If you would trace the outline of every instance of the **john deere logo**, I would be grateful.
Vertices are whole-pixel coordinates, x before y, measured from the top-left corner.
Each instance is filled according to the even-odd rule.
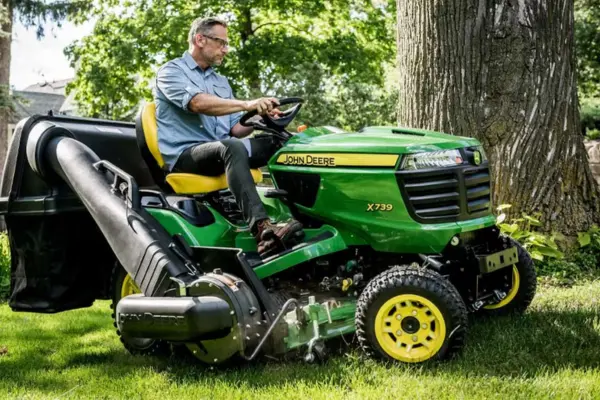
[[[481,163],[481,153],[479,151],[475,151],[473,155],[474,164],[476,165],[480,165]]]

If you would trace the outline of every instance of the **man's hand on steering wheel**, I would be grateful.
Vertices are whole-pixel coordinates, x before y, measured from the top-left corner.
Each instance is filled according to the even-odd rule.
[[[239,123],[242,126],[249,127],[271,133],[273,135],[278,137],[284,141],[288,140],[292,135],[285,129],[297,115],[304,101],[303,98],[291,97],[282,99],[270,98],[263,98],[246,102],[249,110],[240,118]],[[284,111],[279,110],[276,106],[283,106],[295,104],[294,106]],[[261,104],[259,110],[259,103],[262,101],[267,101],[267,104]],[[259,118],[260,111],[262,113]]]
[[[280,115],[284,114],[283,113],[282,111],[277,108],[273,108],[268,114],[272,119],[278,119]]]
[[[274,117],[282,113],[275,107],[280,105],[278,99],[271,97],[265,97],[249,101],[247,101],[245,105],[245,109],[247,112],[256,110],[258,115],[263,115],[268,114]]]

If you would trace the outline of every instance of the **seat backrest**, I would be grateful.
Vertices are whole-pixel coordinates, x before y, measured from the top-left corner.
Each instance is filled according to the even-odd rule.
[[[159,149],[158,140],[158,128],[156,118],[156,103],[151,102],[144,105],[141,111],[141,121],[145,142],[148,149],[155,160],[161,168],[164,166],[164,161]]]
[[[158,129],[156,119],[156,103],[150,102],[143,105],[136,118],[136,134],[137,140],[142,156],[150,171],[153,178],[158,186],[165,188],[165,172],[163,168],[165,164],[158,145]]]

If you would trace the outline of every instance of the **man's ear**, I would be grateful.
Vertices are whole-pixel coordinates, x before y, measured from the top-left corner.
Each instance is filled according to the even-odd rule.
[[[202,40],[203,39],[203,35],[199,33],[195,35],[195,41],[196,45],[200,47],[204,44]]]

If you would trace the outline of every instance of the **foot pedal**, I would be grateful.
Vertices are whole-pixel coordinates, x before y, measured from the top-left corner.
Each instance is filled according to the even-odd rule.
[[[273,246],[261,254],[260,253],[260,258],[264,260],[265,259],[269,258],[278,254],[282,251],[283,251],[283,249],[276,246]]]
[[[283,199],[287,198],[288,194],[288,192],[282,189],[269,189],[264,194],[266,198],[278,198]]]

